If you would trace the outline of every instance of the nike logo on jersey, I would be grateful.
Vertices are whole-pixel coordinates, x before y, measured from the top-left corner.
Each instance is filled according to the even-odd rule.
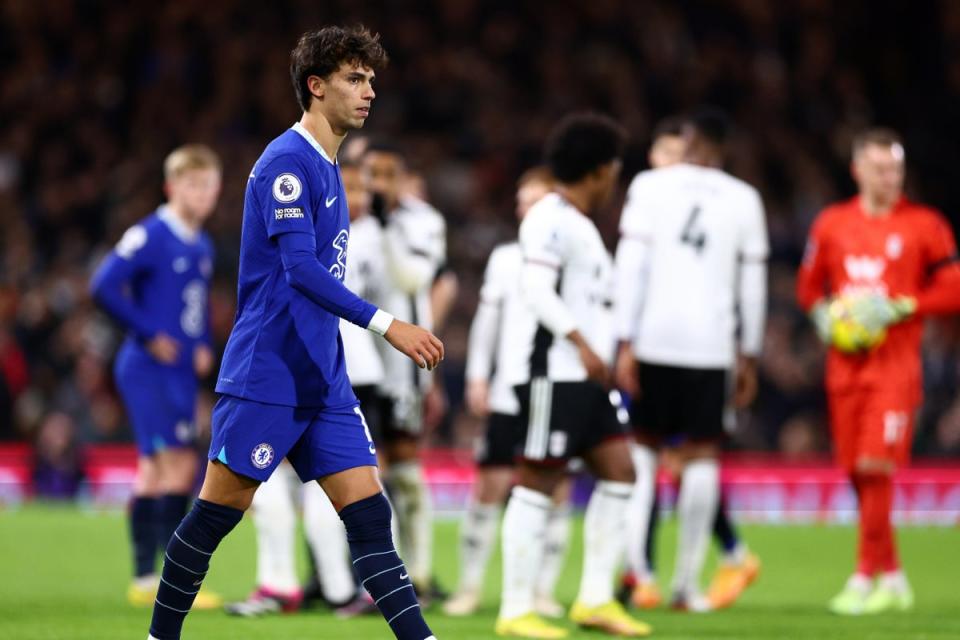
[[[400,579],[403,580],[408,578],[408,574],[407,573],[403,573],[400,575]]]
[[[330,208],[333,203],[335,202],[338,197],[339,196],[334,196],[334,197],[326,199],[325,204],[326,208]]]
[[[188,270],[190,263],[189,258],[183,257],[178,257],[173,261],[172,266],[175,273],[182,273]]]

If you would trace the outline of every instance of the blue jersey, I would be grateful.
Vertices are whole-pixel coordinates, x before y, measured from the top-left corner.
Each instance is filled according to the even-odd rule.
[[[297,407],[341,407],[356,403],[346,372],[338,315],[366,328],[377,308],[351,294],[343,285],[349,232],[349,216],[339,168],[299,123],[271,142],[254,166],[246,187],[241,240],[238,288],[238,307],[233,330],[226,346],[216,390],[224,394],[265,403]],[[313,281],[297,281],[283,250],[292,240],[309,246]]]
[[[213,246],[208,236],[202,232],[194,233],[187,229],[166,206],[161,206],[151,215],[127,230],[112,252],[105,258],[92,279],[91,290],[94,298],[128,333],[121,355],[129,361],[151,367],[159,365],[146,350],[145,343],[159,333],[165,333],[180,343],[179,359],[171,367],[193,373],[193,350],[199,344],[210,345],[208,292],[213,269]]]

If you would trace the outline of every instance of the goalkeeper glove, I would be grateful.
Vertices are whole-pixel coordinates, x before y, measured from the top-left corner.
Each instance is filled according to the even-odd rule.
[[[875,293],[856,297],[850,302],[850,313],[852,320],[871,333],[879,332],[911,316],[916,311],[916,299],[909,297],[899,297],[891,299],[884,295]]]
[[[810,313],[810,317],[818,337],[825,345],[830,345],[832,341],[833,327],[833,321],[831,317],[830,310],[831,299],[823,299],[814,305]]]

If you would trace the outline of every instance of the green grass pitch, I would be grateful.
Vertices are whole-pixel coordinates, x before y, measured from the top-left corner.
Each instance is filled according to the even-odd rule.
[[[656,639],[840,638],[861,639],[960,638],[960,530],[909,527],[899,533],[903,559],[917,595],[915,612],[844,620],[825,613],[824,603],[842,584],[851,567],[856,532],[849,527],[743,526],[744,536],[765,562],[761,577],[733,609],[706,615],[689,615],[660,610],[642,616],[654,625]],[[129,608],[124,599],[130,560],[124,518],[118,513],[87,513],[72,507],[31,506],[15,511],[0,512],[0,640],[144,640],[151,612]],[[194,612],[187,618],[184,640],[389,640],[392,636],[379,618],[342,621],[320,612],[248,620],[229,617],[219,612]],[[214,559],[207,584],[230,598],[241,598],[253,587],[254,559],[253,525],[247,518],[223,544]],[[481,614],[463,619],[446,618],[435,608],[427,616],[439,640],[476,640],[494,637],[492,629],[497,603],[498,559],[493,559],[488,576],[485,603]],[[436,565],[441,582],[450,588],[457,578],[456,523],[437,524]],[[580,546],[578,530],[557,595],[569,604],[576,593]],[[660,533],[660,566],[671,567],[674,530],[669,522]],[[603,635],[574,630],[570,637],[600,639]]]

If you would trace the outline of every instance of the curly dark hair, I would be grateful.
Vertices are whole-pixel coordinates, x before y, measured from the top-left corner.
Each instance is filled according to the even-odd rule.
[[[625,130],[615,121],[607,116],[590,112],[569,114],[557,124],[549,135],[545,148],[545,161],[551,172],[561,183],[575,183],[600,167],[623,156],[626,139]]]
[[[325,78],[340,68],[343,63],[362,66],[377,70],[384,68],[389,59],[380,42],[380,35],[372,32],[361,24],[349,27],[329,26],[303,34],[291,54],[290,73],[298,101],[304,112],[308,110],[312,96],[307,85],[307,79],[313,75]]]

